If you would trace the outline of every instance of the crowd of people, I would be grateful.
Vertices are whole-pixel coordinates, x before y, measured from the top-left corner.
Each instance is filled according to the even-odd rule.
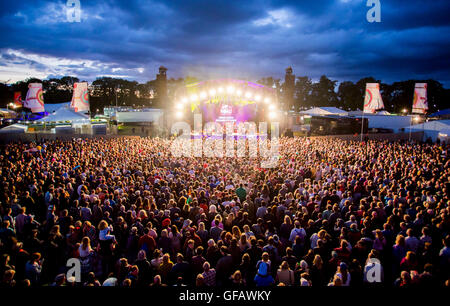
[[[364,142],[345,141],[334,138],[280,138],[276,167],[263,168],[258,157],[175,157],[171,149],[172,139],[129,137],[113,139],[100,138],[45,141],[32,143],[10,143],[1,148],[0,163],[1,179],[0,286],[117,286],[130,287],[153,286],[355,286],[450,286],[450,266],[449,145],[368,140]],[[72,266],[67,261],[79,263],[80,275],[67,273]]]

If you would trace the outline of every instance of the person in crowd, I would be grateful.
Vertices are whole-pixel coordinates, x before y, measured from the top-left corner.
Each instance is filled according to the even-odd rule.
[[[289,265],[287,261],[283,261],[279,268],[277,272],[276,278],[276,282],[281,282],[285,284],[286,286],[290,286],[294,285],[295,281],[294,276],[294,271],[290,269]]]
[[[69,258],[80,258],[83,286],[171,286],[176,285],[209,286],[368,286],[371,280],[380,279],[382,286],[446,286],[450,271],[449,201],[450,191],[450,145],[429,143],[377,140],[357,141],[334,138],[279,138],[278,162],[274,168],[261,168],[261,158],[241,158],[173,155],[173,139],[143,137],[110,139],[99,137],[91,139],[45,140],[26,143],[10,143],[0,147],[0,278],[2,287],[20,286],[73,285],[72,279],[61,279]],[[247,144],[237,150],[250,149]],[[27,150],[39,146],[41,150]]]

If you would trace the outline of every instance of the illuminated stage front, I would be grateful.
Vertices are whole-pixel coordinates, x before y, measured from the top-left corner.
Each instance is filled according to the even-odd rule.
[[[278,107],[278,103],[276,93],[274,89],[263,85],[243,80],[229,79],[218,79],[189,84],[175,92],[175,111],[176,119],[182,119],[186,121],[191,121],[194,114],[201,114],[204,122],[215,122],[223,124],[229,122],[233,122],[237,124],[241,122],[259,122],[273,119],[273,115]]]

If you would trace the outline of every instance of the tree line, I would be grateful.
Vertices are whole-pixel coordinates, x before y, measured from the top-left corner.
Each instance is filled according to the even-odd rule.
[[[333,80],[323,75],[315,83],[310,77],[304,76],[296,77],[292,100],[295,110],[300,110],[312,107],[331,106],[337,107],[347,110],[353,110],[362,109],[366,83],[380,83],[380,90],[386,110],[395,113],[400,113],[404,108],[411,112],[415,83],[428,83],[428,93],[429,113],[447,108],[446,102],[450,99],[450,89],[445,89],[440,82],[431,79],[425,80],[411,80],[395,82],[391,84],[384,83],[372,77],[365,77],[356,82],[344,81],[338,84],[337,80]],[[97,109],[101,112],[105,106],[124,106],[164,108],[174,97],[175,91],[182,86],[199,81],[196,77],[186,76],[188,77],[175,79],[171,78],[167,80],[167,100],[161,91],[161,87],[156,80],[151,80],[145,83],[110,77],[101,77],[89,84],[91,112],[97,113]],[[58,103],[70,101],[73,93],[73,84],[80,81],[77,77],[65,76],[60,78],[53,78],[46,80],[31,78],[11,84],[0,83],[0,105],[4,107],[13,100],[14,92],[20,91],[24,100],[30,83],[36,82],[43,83],[45,103]],[[274,88],[278,94],[280,102],[288,98],[284,93],[288,91],[282,80],[271,77],[266,77],[257,81],[257,83]]]

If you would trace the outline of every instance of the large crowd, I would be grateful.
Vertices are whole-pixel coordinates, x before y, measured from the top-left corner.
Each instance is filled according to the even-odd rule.
[[[401,287],[450,285],[450,235],[449,180],[450,174],[449,145],[368,140],[364,142],[345,141],[334,138],[280,138],[276,167],[262,168],[259,159],[250,157],[175,157],[171,151],[171,139],[124,137],[114,139],[94,138],[7,144],[1,147],[0,164],[1,177],[0,286],[119,286],[126,287],[159,286],[391,286]],[[68,262],[79,262],[80,275],[67,273],[72,267]]]

